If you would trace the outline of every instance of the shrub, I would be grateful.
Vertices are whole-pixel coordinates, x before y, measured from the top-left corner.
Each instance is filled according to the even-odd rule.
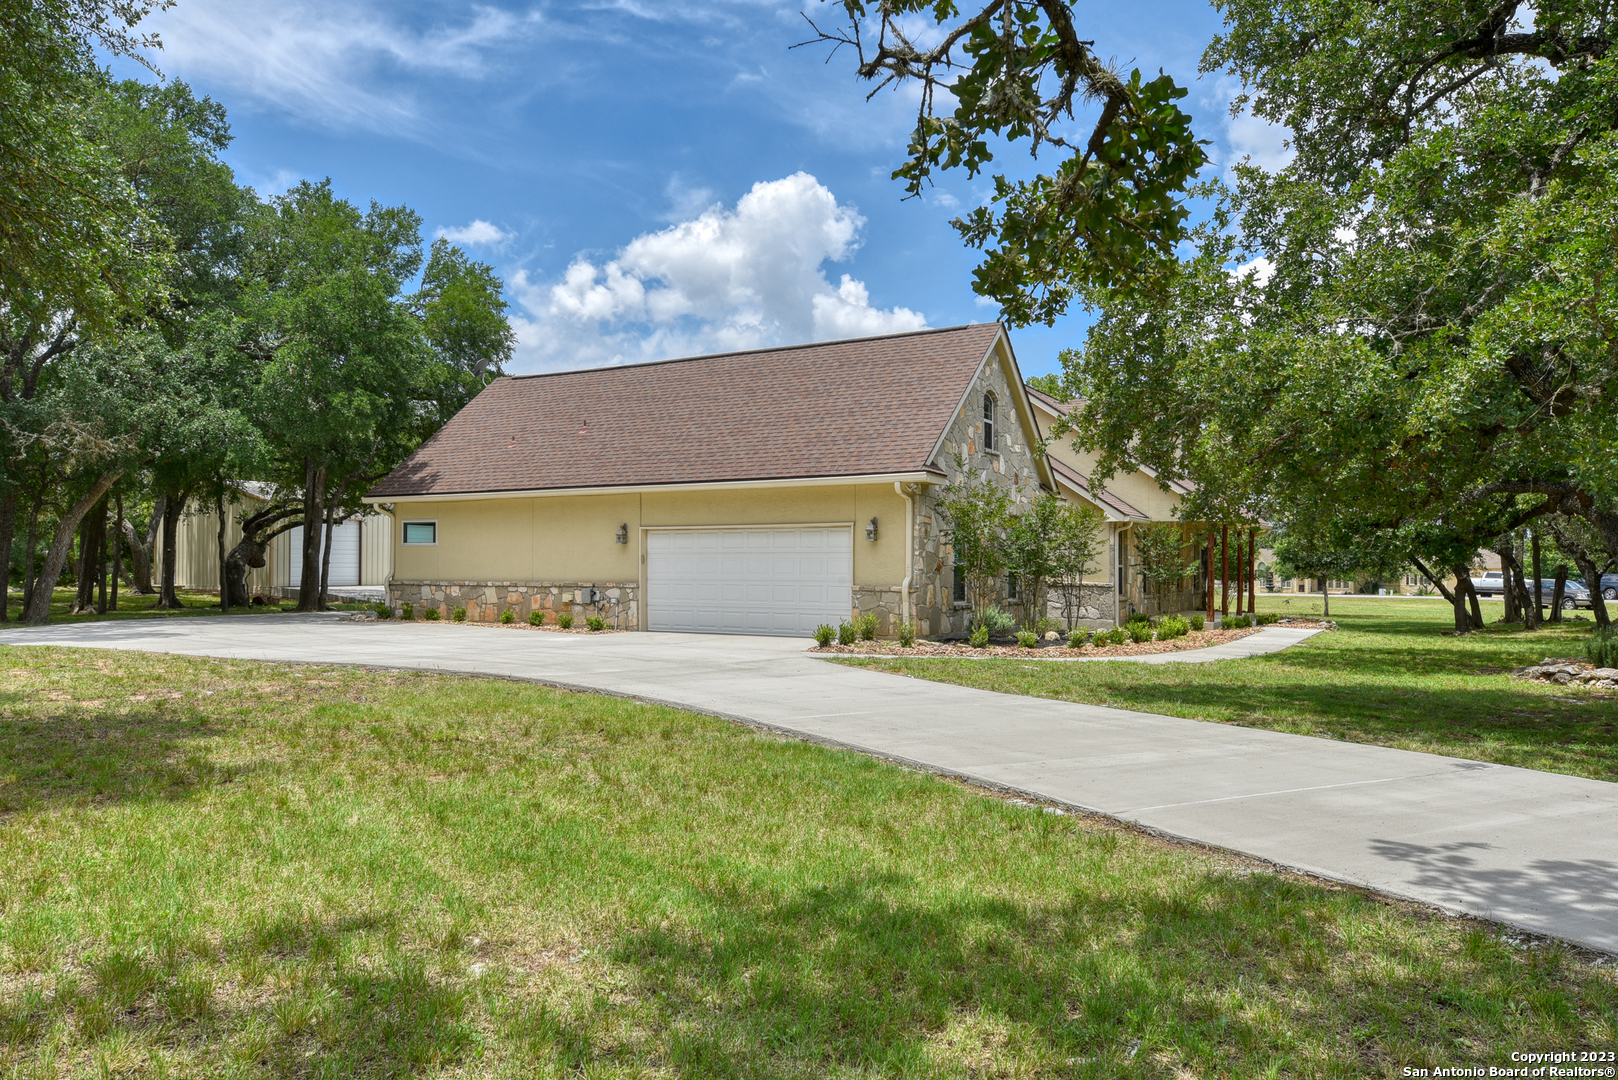
[[[1093,636],[1092,643],[1098,647],[1120,645],[1124,644],[1130,640],[1130,634],[1127,629],[1120,627],[1108,631],[1098,632]]]
[[[1067,641],[1068,647],[1076,649],[1085,645],[1089,636],[1087,631],[1081,628],[1076,628],[1069,632]]]
[[[467,613],[465,606],[456,606],[453,610],[453,621],[460,623],[465,621]]]
[[[1178,616],[1165,616],[1159,620],[1157,631],[1158,640],[1169,640],[1184,636],[1189,632],[1190,626],[1186,619]]]
[[[378,603],[374,609],[374,613],[379,620],[385,620],[392,618],[392,610],[384,603]]]
[[[535,610],[530,612],[528,619],[529,625],[538,627],[543,625],[546,617],[546,612],[542,610]]]
[[[873,613],[868,613],[855,618],[854,623],[859,639],[869,641],[875,639],[877,630],[877,616]]]
[[[1257,625],[1270,625],[1275,623],[1279,620],[1279,615],[1274,613],[1263,613],[1255,616]]]
[[[857,630],[853,623],[845,621],[838,626],[838,643],[846,646],[855,644],[857,637]]]
[[[824,648],[829,647],[836,635],[836,632],[831,626],[824,624],[817,626],[814,632],[814,639],[819,647]]]
[[[990,637],[1002,636],[1014,626],[1015,621],[1010,613],[994,605],[989,605],[974,615],[971,625],[973,629],[984,628]]]
[[[565,631],[571,629],[574,624],[574,616],[570,614],[563,614],[558,616],[558,626]]]
[[[401,618],[405,620],[414,620],[414,608],[412,603],[408,602],[403,602],[401,609]]]
[[[1199,632],[1205,629],[1206,622],[1205,618],[1202,614],[1191,615],[1188,621],[1189,630]]]
[[[1150,626],[1150,618],[1144,613],[1137,612],[1129,615],[1124,626],[1138,624]]]
[[[1588,660],[1597,667],[1618,667],[1618,632],[1611,627],[1599,629],[1586,644],[1585,649]]]
[[[1039,636],[1033,630],[1024,628],[1016,633],[1016,639],[1019,646],[1025,648],[1031,649],[1036,647],[1039,641]]]
[[[1224,618],[1221,622],[1221,627],[1227,629],[1241,629],[1250,627],[1252,624],[1250,617],[1245,615],[1231,616]]]
[[[593,615],[586,618],[586,625],[589,630],[593,632],[599,632],[604,630],[606,626],[604,618],[597,615]]]
[[[508,608],[502,611],[499,620],[501,624],[508,625],[515,623],[515,612]]]
[[[1125,628],[1125,632],[1129,640],[1136,643],[1143,643],[1152,640],[1153,633],[1148,621],[1143,619],[1139,621],[1130,621]]]
[[[980,625],[972,629],[969,640],[969,644],[975,648],[984,648],[988,646],[989,642],[989,631],[987,626]]]
[[[1033,627],[1035,633],[1041,637],[1051,631],[1060,629],[1060,623],[1055,619],[1048,616],[1044,616],[1037,620]]]
[[[916,637],[916,629],[913,623],[903,621],[897,628],[898,643],[901,647],[909,648],[914,645]]]
[[[441,617],[441,613],[439,609],[435,607],[427,607],[423,613],[423,617],[428,621],[438,621]]]

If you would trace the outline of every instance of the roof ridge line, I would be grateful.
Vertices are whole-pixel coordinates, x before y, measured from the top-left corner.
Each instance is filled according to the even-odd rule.
[[[691,356],[667,358],[660,360],[543,372],[537,372],[503,376],[511,380],[533,379],[590,372],[613,371],[713,359],[792,351],[858,342],[867,342],[954,332],[985,327],[1002,327],[998,320],[994,322],[960,324],[953,326],[829,340]]]

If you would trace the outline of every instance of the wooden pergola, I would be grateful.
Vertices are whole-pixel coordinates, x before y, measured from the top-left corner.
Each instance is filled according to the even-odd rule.
[[[1215,614],[1214,580],[1220,582],[1220,619],[1230,615],[1230,572],[1232,557],[1230,546],[1232,525],[1222,524],[1216,537],[1211,527],[1207,534],[1206,557],[1206,617],[1211,621]],[[1234,528],[1236,544],[1236,615],[1256,612],[1256,574],[1258,525],[1238,523]],[[1215,559],[1216,546],[1218,551],[1219,570],[1216,574]]]

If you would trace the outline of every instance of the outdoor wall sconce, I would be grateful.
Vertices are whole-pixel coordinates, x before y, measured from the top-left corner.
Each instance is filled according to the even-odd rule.
[[[868,541],[876,541],[878,534],[878,518],[872,517],[866,529],[866,537]]]
[[[616,543],[623,545],[628,544],[628,532],[627,523],[621,524],[616,534]]]

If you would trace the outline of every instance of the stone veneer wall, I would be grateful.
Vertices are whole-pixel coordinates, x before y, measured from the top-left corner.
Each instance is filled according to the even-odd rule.
[[[951,483],[975,473],[980,482],[1001,485],[1014,495],[1017,513],[1026,508],[1040,489],[1032,448],[1026,443],[1027,435],[1016,413],[1016,396],[996,355],[986,364],[946,433],[937,461]],[[953,600],[953,552],[943,535],[946,525],[937,508],[942,488],[935,486],[916,498],[914,548],[918,552],[913,585],[914,616],[920,637],[965,632],[971,613],[968,606]],[[997,453],[986,452],[982,443],[982,396],[986,390],[997,398]]]
[[[1075,600],[1075,617],[1070,625],[1066,622],[1065,597],[1059,588],[1053,587],[1048,592],[1047,611],[1050,617],[1063,623],[1065,630],[1080,626],[1092,629],[1116,625],[1117,595],[1115,586],[1111,582],[1083,583]]]
[[[898,626],[902,619],[902,590],[899,586],[887,587],[853,586],[854,614],[861,616],[874,613],[877,617],[877,633],[881,638],[896,636]]]
[[[517,620],[526,622],[529,614],[537,609],[552,613],[545,621],[554,624],[556,615],[570,613],[580,620],[596,614],[606,619],[610,625],[624,629],[639,629],[637,584],[557,582],[450,582],[394,581],[387,585],[387,604],[399,615],[405,602],[411,603],[418,614],[428,608],[436,608],[448,620],[454,607],[465,606],[468,622],[497,622],[503,610],[512,610]],[[600,598],[596,604],[587,603],[588,589],[597,589]]]

